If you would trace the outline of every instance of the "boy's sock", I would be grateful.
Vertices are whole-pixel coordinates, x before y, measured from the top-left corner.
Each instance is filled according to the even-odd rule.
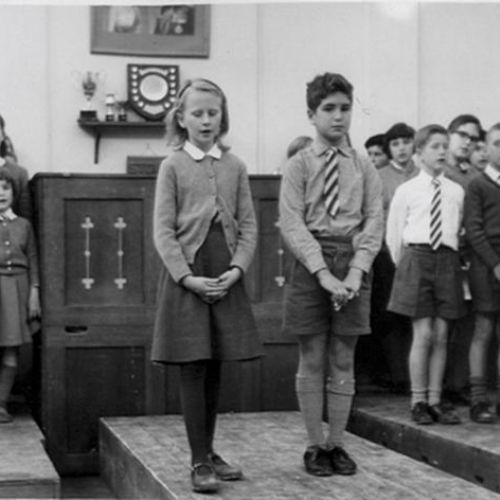
[[[421,402],[427,403],[428,371],[428,363],[427,359],[429,347],[429,343],[427,339],[418,339],[418,342],[414,337],[414,341],[410,351],[409,360],[409,368],[411,388],[411,405],[412,409],[416,403]]]
[[[194,464],[207,461],[208,455],[208,450],[206,444],[206,408],[205,391],[206,367],[205,362],[194,362],[181,365],[180,370],[180,396],[183,414],[187,433],[188,440],[192,455],[192,463]]]
[[[470,376],[470,388],[471,404],[473,405],[479,402],[487,400],[488,397],[487,392],[487,386],[486,381],[484,377]]]
[[[212,360],[207,363],[207,374],[205,383],[206,411],[206,445],[209,452],[213,451],[213,442],[215,431],[218,408],[220,383],[221,365],[220,361]]]
[[[0,407],[6,408],[7,402],[14,383],[17,370],[17,367],[9,366],[5,365],[1,365],[0,372]]]
[[[343,447],[343,436],[349,418],[353,396],[355,392],[355,382],[353,379],[347,380],[328,377],[327,386],[327,404],[328,414],[329,432],[327,440],[327,448],[331,449],[337,446]]]
[[[296,390],[299,406],[305,425],[309,441],[309,445],[323,445],[324,441],[324,436],[322,426],[324,391],[324,380],[323,376],[317,377],[305,376],[296,374]]]
[[[440,388],[435,388],[429,387],[428,396],[428,402],[429,406],[432,406],[440,403],[441,399],[441,395],[442,389]]]

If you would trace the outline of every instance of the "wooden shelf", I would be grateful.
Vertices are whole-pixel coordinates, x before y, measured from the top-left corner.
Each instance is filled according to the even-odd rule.
[[[138,129],[155,131],[159,132],[163,132],[166,126],[165,122],[161,121],[154,122],[140,121],[112,121],[86,120],[78,119],[79,126],[94,135],[95,140],[94,151],[94,162],[96,165],[99,161],[99,151],[101,138],[104,133],[112,131],[138,130]]]

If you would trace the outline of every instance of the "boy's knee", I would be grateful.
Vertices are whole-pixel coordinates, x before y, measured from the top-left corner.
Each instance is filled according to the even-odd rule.
[[[331,393],[336,394],[351,396],[355,394],[355,379],[346,377],[342,375],[336,375],[328,377],[326,386],[326,390]]]

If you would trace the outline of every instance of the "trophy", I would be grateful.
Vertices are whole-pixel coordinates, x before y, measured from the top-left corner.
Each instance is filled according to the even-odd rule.
[[[94,72],[88,71],[81,76],[81,83],[86,100],[86,103],[84,108],[80,110],[80,119],[87,121],[94,121],[98,119],[96,110],[93,105],[92,100],[97,88],[97,82],[99,79],[99,72]]]

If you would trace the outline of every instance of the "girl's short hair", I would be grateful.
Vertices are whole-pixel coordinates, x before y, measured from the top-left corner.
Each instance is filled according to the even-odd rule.
[[[229,117],[226,96],[220,87],[210,80],[202,78],[198,78],[191,80],[187,80],[178,93],[176,101],[166,117],[167,129],[167,144],[174,147],[181,147],[188,138],[186,129],[180,126],[178,119],[179,115],[184,112],[186,98],[190,91],[194,90],[211,93],[221,99],[221,115],[220,132],[217,141],[222,150],[228,150],[227,146],[221,143],[221,137],[225,135],[229,129]]]
[[[415,130],[410,126],[403,122],[398,122],[389,128],[385,134],[384,133],[385,139],[384,150],[386,154],[390,159],[392,156],[389,145],[391,141],[399,138],[414,139],[415,135]]]
[[[432,135],[438,134],[448,136],[448,132],[446,128],[440,125],[436,124],[430,124],[419,129],[416,134],[415,139],[415,146],[417,150],[421,149],[427,144],[430,139]]]
[[[12,189],[13,193],[13,199],[14,201],[17,197],[17,189],[16,184],[12,175],[7,169],[4,168],[0,169],[0,181],[3,181],[10,185]]]
[[[308,109],[314,112],[325,98],[332,94],[339,92],[345,94],[352,103],[353,97],[353,86],[343,75],[335,73],[323,73],[325,74],[316,76],[311,82],[307,83],[306,98]]]

